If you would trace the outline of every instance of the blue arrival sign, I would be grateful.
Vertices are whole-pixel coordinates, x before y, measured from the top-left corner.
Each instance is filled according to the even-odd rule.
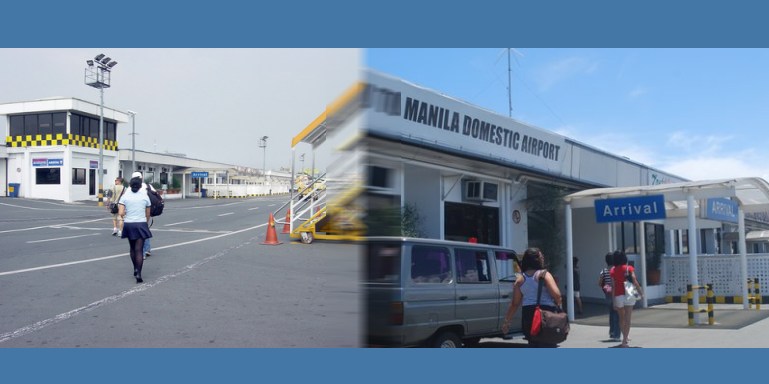
[[[707,200],[706,209],[703,218],[724,222],[738,223],[738,204],[734,201],[724,198],[711,198]]]
[[[598,223],[629,221],[643,221],[659,219],[663,219],[666,217],[664,195],[653,195],[651,196],[646,196],[598,200],[595,201],[595,207],[596,219]]]
[[[209,174],[208,172],[192,172],[191,175],[192,178],[207,178]]]

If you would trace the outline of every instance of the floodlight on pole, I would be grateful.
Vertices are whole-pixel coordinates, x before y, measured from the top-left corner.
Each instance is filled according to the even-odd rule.
[[[260,138],[260,140],[259,147],[264,149],[263,160],[263,165],[262,174],[265,179],[265,183],[266,181],[266,152],[267,142],[268,136],[264,136]]]
[[[132,140],[132,169],[131,173],[136,172],[135,151],[135,120],[136,112],[129,110],[126,112],[131,116],[132,124],[132,134],[131,132]]]
[[[104,131],[104,88],[110,88],[110,77],[112,68],[118,63],[103,54],[99,54],[92,60],[85,60],[88,66],[85,70],[85,84],[100,90],[100,119],[98,143],[99,147],[98,180],[98,206],[104,206],[103,198],[104,194],[103,183],[104,169],[103,165]]]

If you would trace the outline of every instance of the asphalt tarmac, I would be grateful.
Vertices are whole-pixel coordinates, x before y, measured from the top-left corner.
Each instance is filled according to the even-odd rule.
[[[358,244],[319,242],[307,245],[293,241],[277,227],[279,245],[265,245],[268,215],[286,201],[287,197],[264,197],[246,199],[192,199],[167,201],[163,215],[156,218],[152,227],[152,256],[143,262],[143,284],[136,284],[128,254],[128,241],[111,235],[113,223],[105,208],[92,203],[64,203],[40,200],[0,198],[0,348],[346,348],[360,346],[359,259]]]

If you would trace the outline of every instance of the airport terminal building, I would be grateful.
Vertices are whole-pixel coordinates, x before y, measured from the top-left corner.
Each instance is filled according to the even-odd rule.
[[[181,154],[157,153],[118,147],[117,134],[120,125],[130,121],[127,113],[105,106],[103,111],[104,123],[103,151],[99,147],[99,135],[101,114],[100,105],[74,98],[51,98],[38,100],[0,104],[0,115],[6,118],[5,144],[0,146],[0,196],[48,199],[67,202],[97,200],[99,161],[103,156],[103,185],[106,190],[114,183],[115,178],[130,175],[134,169],[142,173],[145,180],[167,193],[166,198],[206,197],[205,192],[210,189],[212,197],[239,197],[288,193],[291,177],[290,173],[270,171],[263,175],[256,169],[217,162],[189,158]]]
[[[427,88],[368,69],[362,74],[360,103],[363,144],[366,149],[367,199],[370,212],[395,206],[417,218],[409,230],[427,238],[475,242],[505,246],[521,252],[529,247],[540,247],[550,262],[562,289],[566,288],[571,260],[566,260],[567,253],[565,197],[576,192],[596,188],[650,186],[689,181],[682,178],[543,129],[506,117]],[[603,293],[595,282],[599,272],[605,265],[604,256],[609,250],[623,249],[637,266],[646,265],[648,269],[664,268],[666,256],[686,254],[691,243],[695,244],[700,254],[735,254],[736,250],[726,233],[738,229],[699,218],[695,242],[688,243],[686,228],[666,228],[662,221],[598,223],[592,210],[579,210],[572,215],[574,256],[580,258],[582,296],[603,299]],[[663,272],[662,281],[649,281],[648,297],[658,303],[668,295]],[[759,215],[746,219],[747,231],[767,225]],[[654,255],[657,265],[639,263],[639,256],[645,248],[645,255]],[[647,278],[647,271],[639,269],[639,281]],[[761,274],[769,273],[766,268],[760,268]],[[764,252],[757,247],[751,252]]]

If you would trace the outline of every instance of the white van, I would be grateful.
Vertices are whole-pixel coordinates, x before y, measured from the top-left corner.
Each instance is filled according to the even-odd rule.
[[[397,347],[409,346],[450,347],[472,346],[485,337],[509,337],[501,332],[505,314],[511,299],[515,275],[519,270],[515,251],[497,246],[441,240],[392,237],[367,237],[364,279],[366,300],[366,337],[369,346]],[[511,334],[520,334],[520,310],[512,322]]]

